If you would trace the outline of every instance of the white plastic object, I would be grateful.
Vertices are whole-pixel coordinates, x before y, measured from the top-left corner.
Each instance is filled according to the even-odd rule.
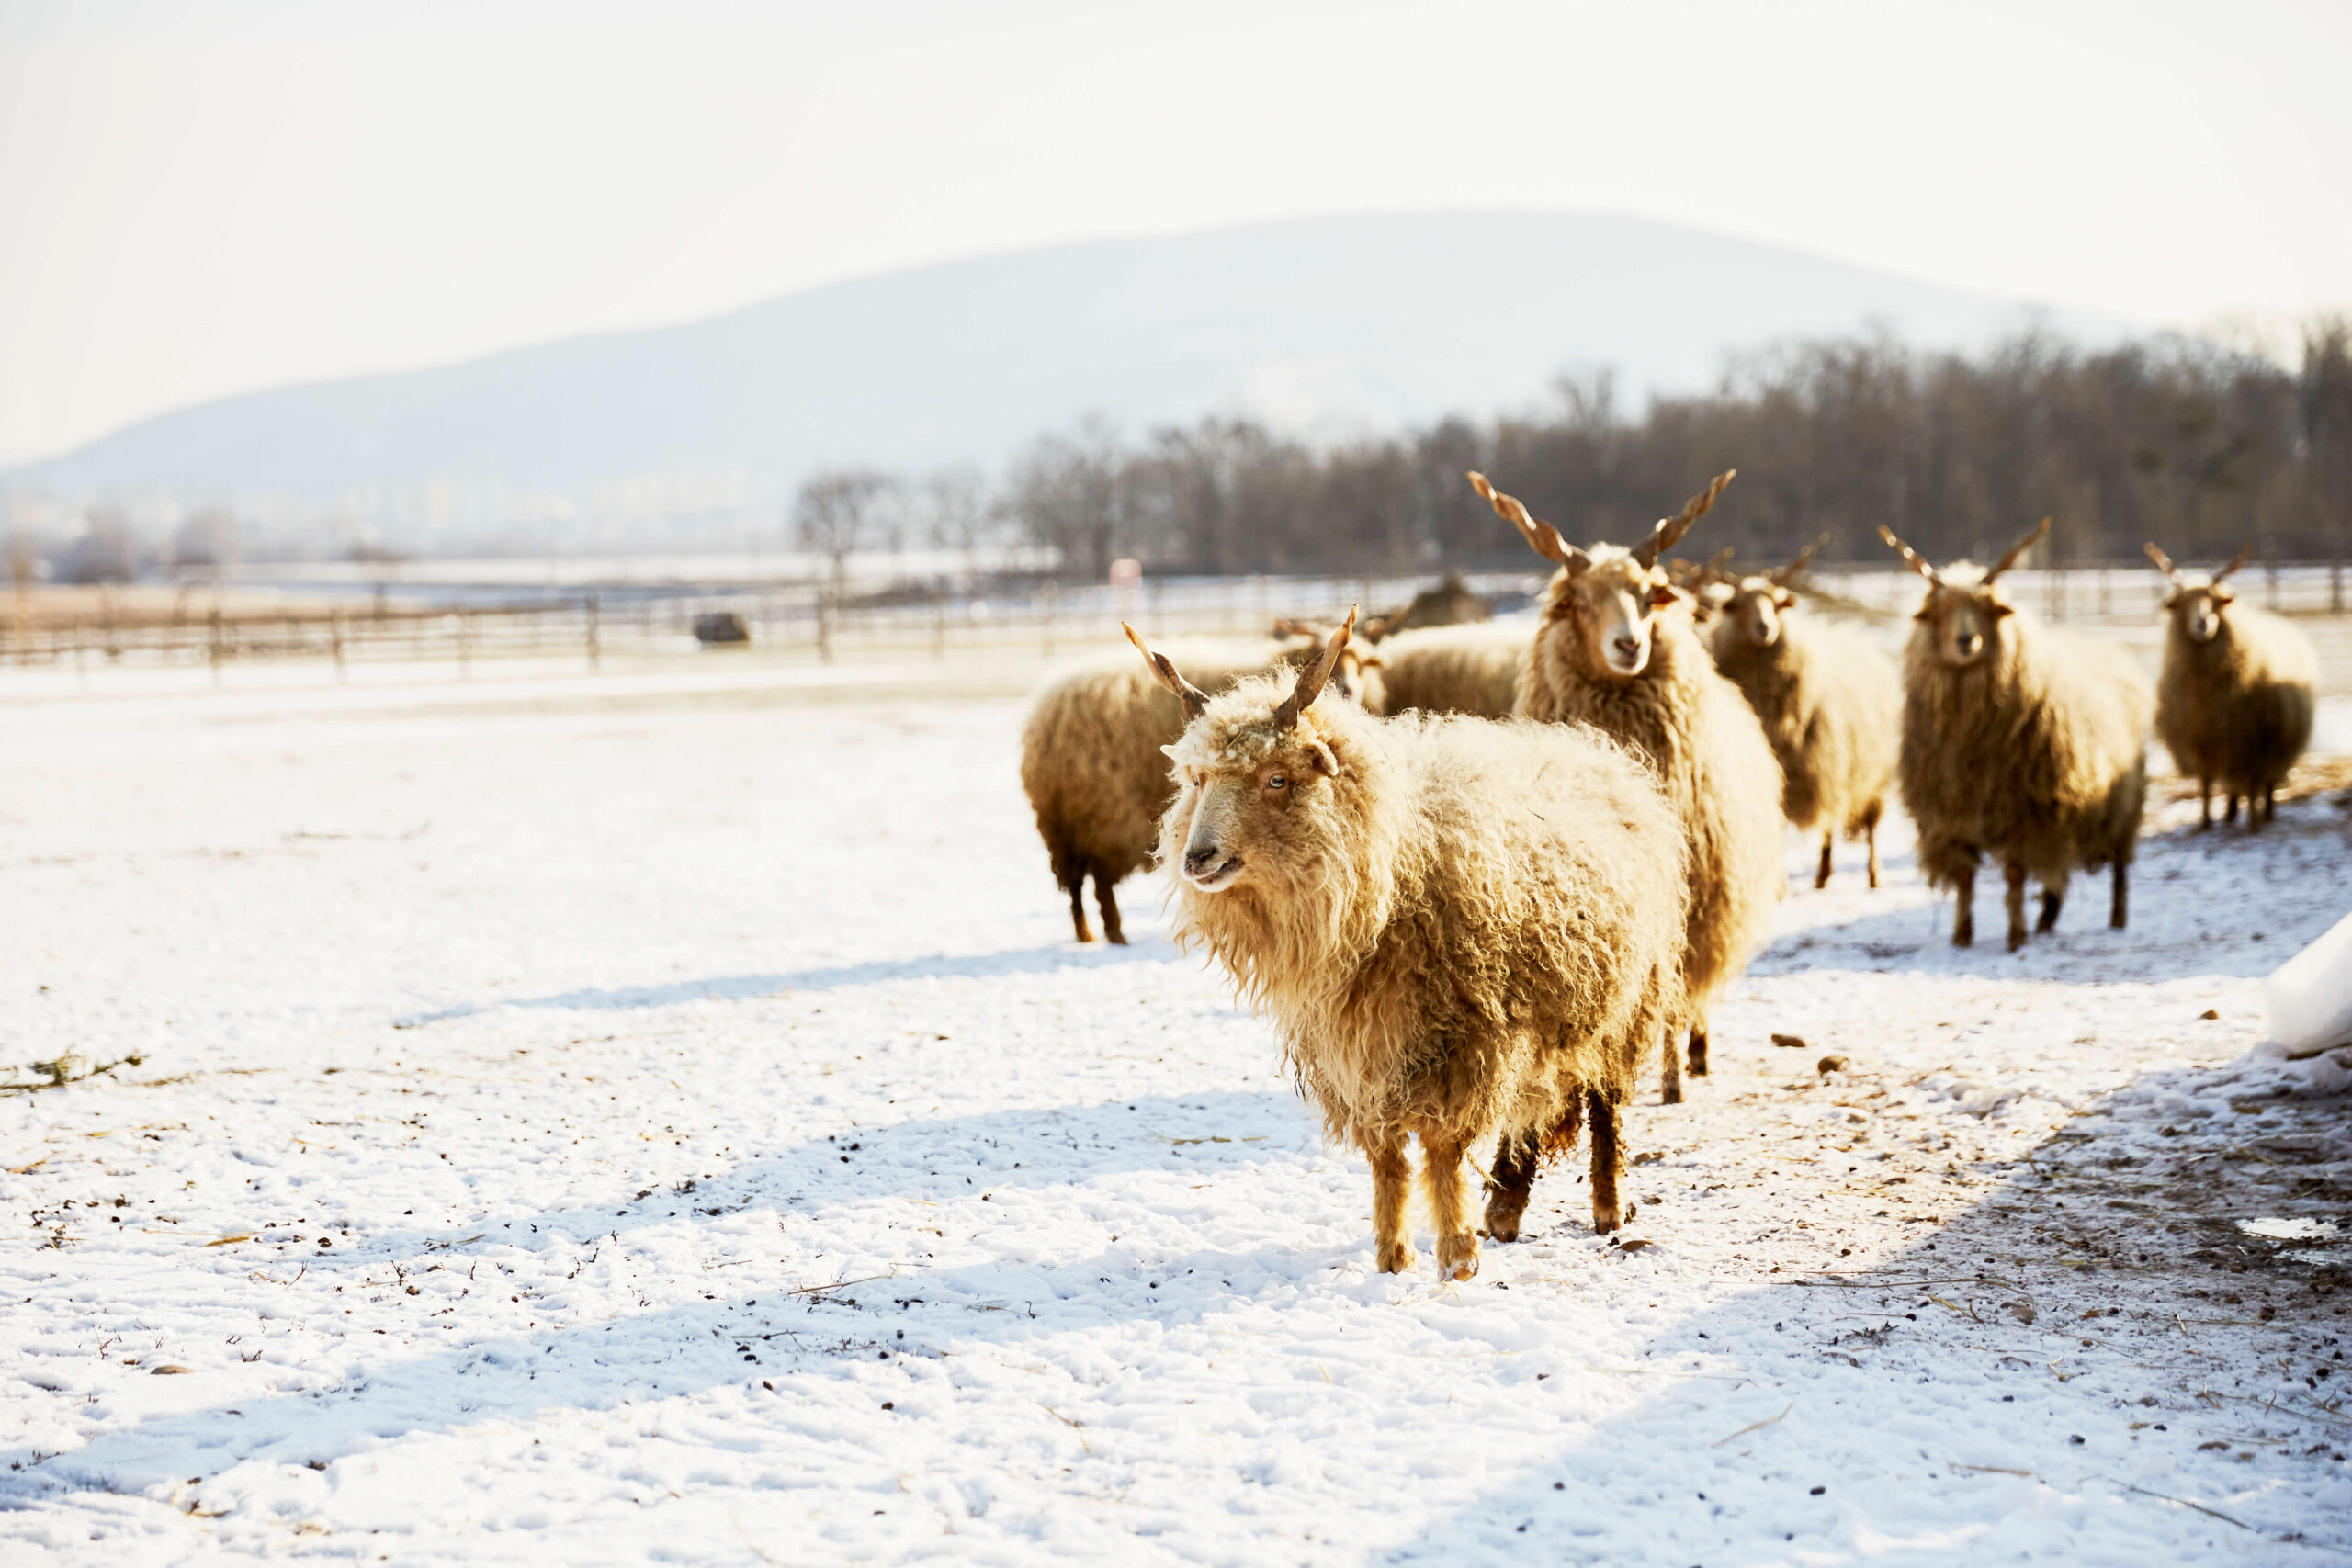
[[[2262,985],[2270,1041],[2290,1058],[2310,1057],[2352,1042],[2352,916],[2347,916],[2270,975]]]

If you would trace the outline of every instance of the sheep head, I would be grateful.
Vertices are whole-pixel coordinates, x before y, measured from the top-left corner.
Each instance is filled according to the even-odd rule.
[[[1313,711],[1347,645],[1357,613],[1352,609],[1316,659],[1299,671],[1286,692],[1278,678],[1250,681],[1196,710],[1187,702],[1188,726],[1182,737],[1164,750],[1175,765],[1179,794],[1162,821],[1161,852],[1191,891],[1213,895],[1238,886],[1279,885],[1311,875],[1334,804],[1331,784],[1344,771],[1321,717]],[[1162,684],[1180,694],[1193,689],[1167,658],[1149,649],[1131,627],[1124,627]]]
[[[1727,469],[1673,517],[1660,521],[1647,538],[1631,548],[1603,544],[1586,550],[1566,544],[1555,527],[1534,518],[1517,499],[1498,491],[1478,472],[1467,477],[1498,513],[1514,525],[1536,552],[1561,566],[1546,611],[1551,622],[1572,621],[1581,640],[1583,665],[1600,679],[1638,679],[1649,667],[1657,612],[1685,598],[1658,563],[1661,553],[1675,545],[1713,503],[1736,471]]]
[[[2245,564],[2252,550],[2251,543],[2242,547],[2231,562],[2202,583],[2190,582],[2153,541],[2144,547],[2153,563],[2167,577],[2171,589],[2163,604],[2179,633],[2192,643],[2201,645],[2212,641],[2222,629],[2224,610],[2234,599],[2234,592],[2224,581]]]
[[[2052,520],[2046,517],[2017,541],[1990,570],[1962,560],[1942,569],[1934,568],[1883,525],[1878,530],[1883,539],[1929,582],[1928,593],[1914,619],[1932,628],[1939,655],[1950,669],[1965,669],[1981,661],[2000,641],[2004,622],[2016,612],[1997,586],[1997,580],[2047,534]]]
[[[1747,575],[1732,581],[1718,612],[1734,629],[1734,634],[1756,649],[1770,648],[1780,640],[1782,631],[1781,615],[1798,602],[1788,585],[1798,576],[1828,536],[1825,535],[1806,546],[1789,565],[1766,573]]]

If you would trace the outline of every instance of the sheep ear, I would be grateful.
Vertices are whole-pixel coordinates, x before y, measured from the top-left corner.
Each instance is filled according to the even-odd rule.
[[[1273,716],[1276,729],[1284,731],[1295,726],[1301,715],[1319,695],[1348,643],[1358,615],[1358,606],[1351,605],[1345,621],[1333,632],[1321,655],[1301,671],[1291,694],[1278,705]]]
[[[1652,587],[1647,595],[1647,603],[1653,607],[1665,607],[1683,599],[1684,594],[1670,584],[1659,584]]]
[[[2233,591],[2216,582],[2209,591],[2209,594],[2217,604],[2225,605],[2234,602],[2235,595]]]
[[[1705,490],[1690,498],[1675,517],[1660,520],[1648,539],[1634,547],[1630,553],[1645,568],[1654,567],[1660,554],[1679,543],[1695,522],[1710,509],[1736,474],[1736,469],[1729,469],[1715,477]]]
[[[1340,770],[1336,756],[1325,743],[1318,739],[1309,742],[1306,749],[1308,761],[1318,772],[1329,777],[1337,777]]]
[[[1172,761],[1177,760],[1177,743],[1169,743],[1159,748],[1159,751]]]
[[[1474,487],[1499,516],[1513,524],[1537,553],[1566,569],[1571,576],[1580,575],[1590,564],[1589,558],[1581,549],[1567,544],[1554,525],[1532,517],[1524,505],[1515,498],[1497,491],[1482,474],[1472,470],[1467,477]]]
[[[1208,703],[1208,697],[1182,675],[1167,657],[1149,649],[1131,626],[1122,621],[1122,628],[1130,641],[1145,658],[1148,666],[1160,684],[1179,699],[1188,724],[1199,717]]]
[[[2029,550],[2048,535],[2053,520],[2047,515],[2015,543],[1984,576],[1982,582],[1988,586],[2014,566]]]
[[[1996,593],[1986,593],[1983,600],[1984,611],[1995,619],[2004,618],[2015,613],[2015,608]]]
[[[1793,607],[1797,603],[1795,595],[1783,588],[1775,588],[1773,598],[1776,607],[1784,610]]]

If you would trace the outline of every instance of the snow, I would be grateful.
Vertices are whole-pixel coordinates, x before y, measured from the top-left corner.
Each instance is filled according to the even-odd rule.
[[[2346,913],[2346,814],[2326,796],[2293,800],[2262,837],[2188,832],[2194,807],[2165,806],[2143,849],[2129,931],[2104,929],[2104,886],[2079,883],[2054,939],[1955,952],[1896,825],[1883,891],[1862,889],[1852,849],[1824,894],[1798,841],[1775,942],[1716,1016],[1715,1076],[1628,1117],[1637,1219],[1619,1238],[1592,1237],[1573,1161],[1544,1175],[1521,1244],[1489,1247],[1475,1280],[1374,1271],[1363,1160],[1322,1145],[1262,1025],[1163,936],[1148,884],[1127,886],[1132,948],[1075,948],[1014,779],[1019,701],[923,698],[918,672],[831,682],[728,674],[273,689],[0,685],[16,746],[0,789],[0,1198],[17,1219],[0,1246],[0,1558],[133,1565],[303,1554],[368,1562],[2310,1562],[2352,1552],[2335,1227],[2352,1156],[2330,1070],[2262,1056],[2261,976]]]

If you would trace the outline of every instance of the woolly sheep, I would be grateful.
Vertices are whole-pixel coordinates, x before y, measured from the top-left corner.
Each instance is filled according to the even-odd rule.
[[[1893,662],[1868,639],[1844,628],[1791,613],[1798,604],[1790,585],[1817,546],[1810,546],[1787,568],[1736,579],[1712,631],[1715,667],[1739,688],[1757,715],[1783,773],[1782,813],[1800,830],[1822,829],[1815,888],[1825,887],[1832,873],[1834,839],[1838,832],[1867,840],[1868,886],[1879,886],[1879,857],[1874,836],[1893,779],[1902,703],[1900,683]]]
[[[1125,944],[1114,885],[1148,863],[1159,816],[1173,794],[1163,748],[1182,734],[1185,720],[1180,705],[1149,676],[1125,661],[1080,668],[1052,682],[1035,698],[1023,737],[1021,778],[1057,881],[1069,897],[1076,941],[1092,942],[1083,902],[1085,884],[1091,876],[1106,940]],[[1219,690],[1277,661],[1297,662],[1317,649],[1313,644],[1295,642],[1261,656],[1228,649],[1193,664],[1211,690]],[[1351,693],[1353,671],[1343,660],[1340,690]]]
[[[1462,1168],[1470,1145],[1491,1134],[1499,1139],[1483,1221],[1496,1242],[1516,1240],[1539,1163],[1569,1149],[1589,1121],[1593,1225],[1600,1233],[1619,1225],[1620,1109],[1630,1097],[1644,1052],[1679,1014],[1678,957],[1683,924],[1680,830],[1639,761],[1589,729],[1421,716],[1383,719],[1317,695],[1347,628],[1295,682],[1259,677],[1210,698],[1128,632],[1191,722],[1171,749],[1180,791],[1160,823],[1159,861],[1179,874],[1172,910],[1179,941],[1206,947],[1281,1032],[1289,1063],[1331,1135],[1362,1147],[1373,1166],[1377,1268],[1390,1273],[1412,1267],[1406,1140],[1419,1137],[1442,1271],[1467,1280],[1479,1263]]]
[[[2203,584],[2188,583],[2157,545],[2149,542],[2145,551],[2171,583],[2165,649],[2157,689],[2156,728],[2181,774],[2199,782],[2200,831],[2211,826],[2211,794],[2217,780],[2226,795],[2225,822],[2234,822],[2241,795],[2246,803],[2249,831],[2275,817],[2275,792],[2308,744],[2313,721],[2318,669],[2315,648],[2301,631],[2277,615],[2236,603],[2225,580],[2245,562],[2251,546]]]
[[[1496,718],[1510,717],[1515,705],[1520,668],[1531,636],[1529,627],[1487,624],[1414,630],[1385,638],[1366,661],[1378,683],[1377,696],[1367,694],[1366,706],[1388,715],[1412,711]]]
[[[2039,931],[2054,927],[2073,872],[2111,866],[2110,927],[2127,925],[2128,875],[2143,808],[2150,695],[2145,681],[2119,649],[2051,628],[2002,596],[1996,581],[2050,527],[2046,517],[1986,571],[1964,561],[1936,570],[1883,525],[1879,533],[1929,584],[1905,653],[1904,711],[1898,772],[1904,799],[1918,830],[1918,863],[1931,886],[1956,891],[1954,945],[1972,944],[1974,872],[1982,857],[2000,861],[2006,878],[2009,951],[2025,944],[2025,882],[2030,874],[2043,885]]]
[[[1710,507],[1734,475],[1727,471],[1633,549],[1604,544],[1581,551],[1475,472],[1472,484],[1544,556],[1560,566],[1546,589],[1538,630],[1523,659],[1515,712],[1525,719],[1588,723],[1647,760],[1684,826],[1690,886],[1682,977],[1689,1027],[1688,1067],[1695,1077],[1708,1071],[1709,1004],[1762,942],[1785,881],[1781,863],[1781,773],[1758,719],[1737,690],[1717,670],[1691,625],[1686,602],[1657,567],[1658,558]],[[1669,1045],[1663,1055],[1662,1092],[1668,1104],[1681,1099],[1681,1054]]]

